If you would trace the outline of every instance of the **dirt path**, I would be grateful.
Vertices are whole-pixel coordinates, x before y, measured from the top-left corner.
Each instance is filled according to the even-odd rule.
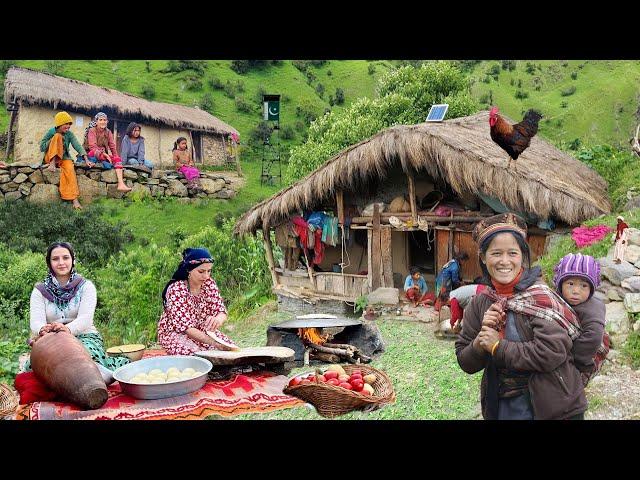
[[[640,419],[640,371],[634,370],[627,365],[619,363],[618,356],[614,353],[613,357],[614,361],[606,361],[599,375],[592,379],[586,390],[589,403],[589,409],[585,415],[585,419],[604,420],[619,420]]]

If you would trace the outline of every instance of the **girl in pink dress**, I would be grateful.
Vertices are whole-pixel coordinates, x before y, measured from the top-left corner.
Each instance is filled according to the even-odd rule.
[[[179,137],[174,144],[173,155],[173,159],[175,163],[177,171],[183,174],[192,188],[198,188],[198,180],[200,176],[200,172],[195,166],[190,152],[187,147],[187,141],[185,137]]]
[[[198,351],[207,350],[238,350],[236,344],[218,330],[227,319],[227,311],[216,284],[210,276],[213,259],[206,248],[187,248],[183,253],[183,260],[162,293],[164,309],[158,324],[158,340],[169,355],[191,355]]]

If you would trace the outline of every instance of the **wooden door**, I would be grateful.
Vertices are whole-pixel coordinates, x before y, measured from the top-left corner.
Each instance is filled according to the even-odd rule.
[[[122,138],[126,135],[126,131],[127,127],[130,122],[118,120],[114,123],[116,123],[116,127],[114,133],[116,143],[116,147],[119,155],[121,154],[121,146]],[[123,162],[126,161],[123,157]]]

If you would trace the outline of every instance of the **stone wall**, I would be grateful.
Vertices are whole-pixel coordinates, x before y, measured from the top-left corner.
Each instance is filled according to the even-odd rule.
[[[629,244],[625,252],[624,261],[620,264],[614,264],[613,259],[614,246],[612,245],[606,257],[599,258],[602,280],[600,285],[594,295],[606,303],[606,330],[610,333],[614,349],[618,348],[625,342],[631,332],[640,330],[640,320],[637,320],[640,309],[640,230],[633,228],[629,228]]]
[[[117,179],[115,170],[108,170],[75,166],[80,193],[80,203],[86,203],[98,197],[121,198],[126,195],[165,197],[211,198],[228,199],[235,196],[237,184],[225,177],[225,172],[202,172],[200,180],[201,190],[193,190],[187,187],[187,182],[183,175],[174,171],[155,169],[151,171],[138,167],[125,167],[124,172],[125,183],[134,190],[126,194],[117,190]],[[14,163],[4,169],[0,169],[0,201],[11,201],[24,198],[31,202],[40,203],[61,202],[58,190],[60,176],[60,169],[50,173],[45,166]]]

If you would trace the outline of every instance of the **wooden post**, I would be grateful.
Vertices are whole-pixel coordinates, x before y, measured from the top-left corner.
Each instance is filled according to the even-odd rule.
[[[392,230],[390,226],[386,226],[381,229],[381,241],[382,263],[382,275],[384,280],[383,285],[385,287],[392,288],[393,286],[392,248]]]
[[[412,174],[407,174],[408,181],[409,197],[411,212],[411,216],[414,226],[417,225],[417,210],[415,188],[415,183],[414,178]]]
[[[241,149],[239,144],[236,144],[235,150],[236,154],[236,169],[239,177],[243,177],[243,174],[241,169],[240,160],[240,153]]]
[[[372,229],[367,229],[367,284],[369,292],[373,291],[373,276],[372,267],[373,263],[372,256],[373,234]]]
[[[452,259],[454,255],[454,237],[455,227],[449,227],[448,249],[449,254],[447,262],[448,261]]]
[[[373,224],[372,236],[371,255],[371,263],[369,266],[372,272],[372,289],[375,290],[381,286],[381,264],[380,221],[380,216],[379,205],[374,203]]]
[[[345,216],[344,215],[344,198],[343,191],[339,189],[336,193],[337,214],[339,222],[340,225],[344,225]]]
[[[270,229],[267,225],[263,229],[263,237],[265,245],[265,249],[268,263],[272,278],[274,287],[277,287],[279,284],[278,276],[275,270],[275,264],[270,236]]]
[[[10,152],[13,145],[13,129],[15,121],[16,113],[17,109],[16,111],[15,109],[11,111],[9,128],[8,129],[7,143],[5,156],[5,160],[7,160],[9,156],[9,152]]]

